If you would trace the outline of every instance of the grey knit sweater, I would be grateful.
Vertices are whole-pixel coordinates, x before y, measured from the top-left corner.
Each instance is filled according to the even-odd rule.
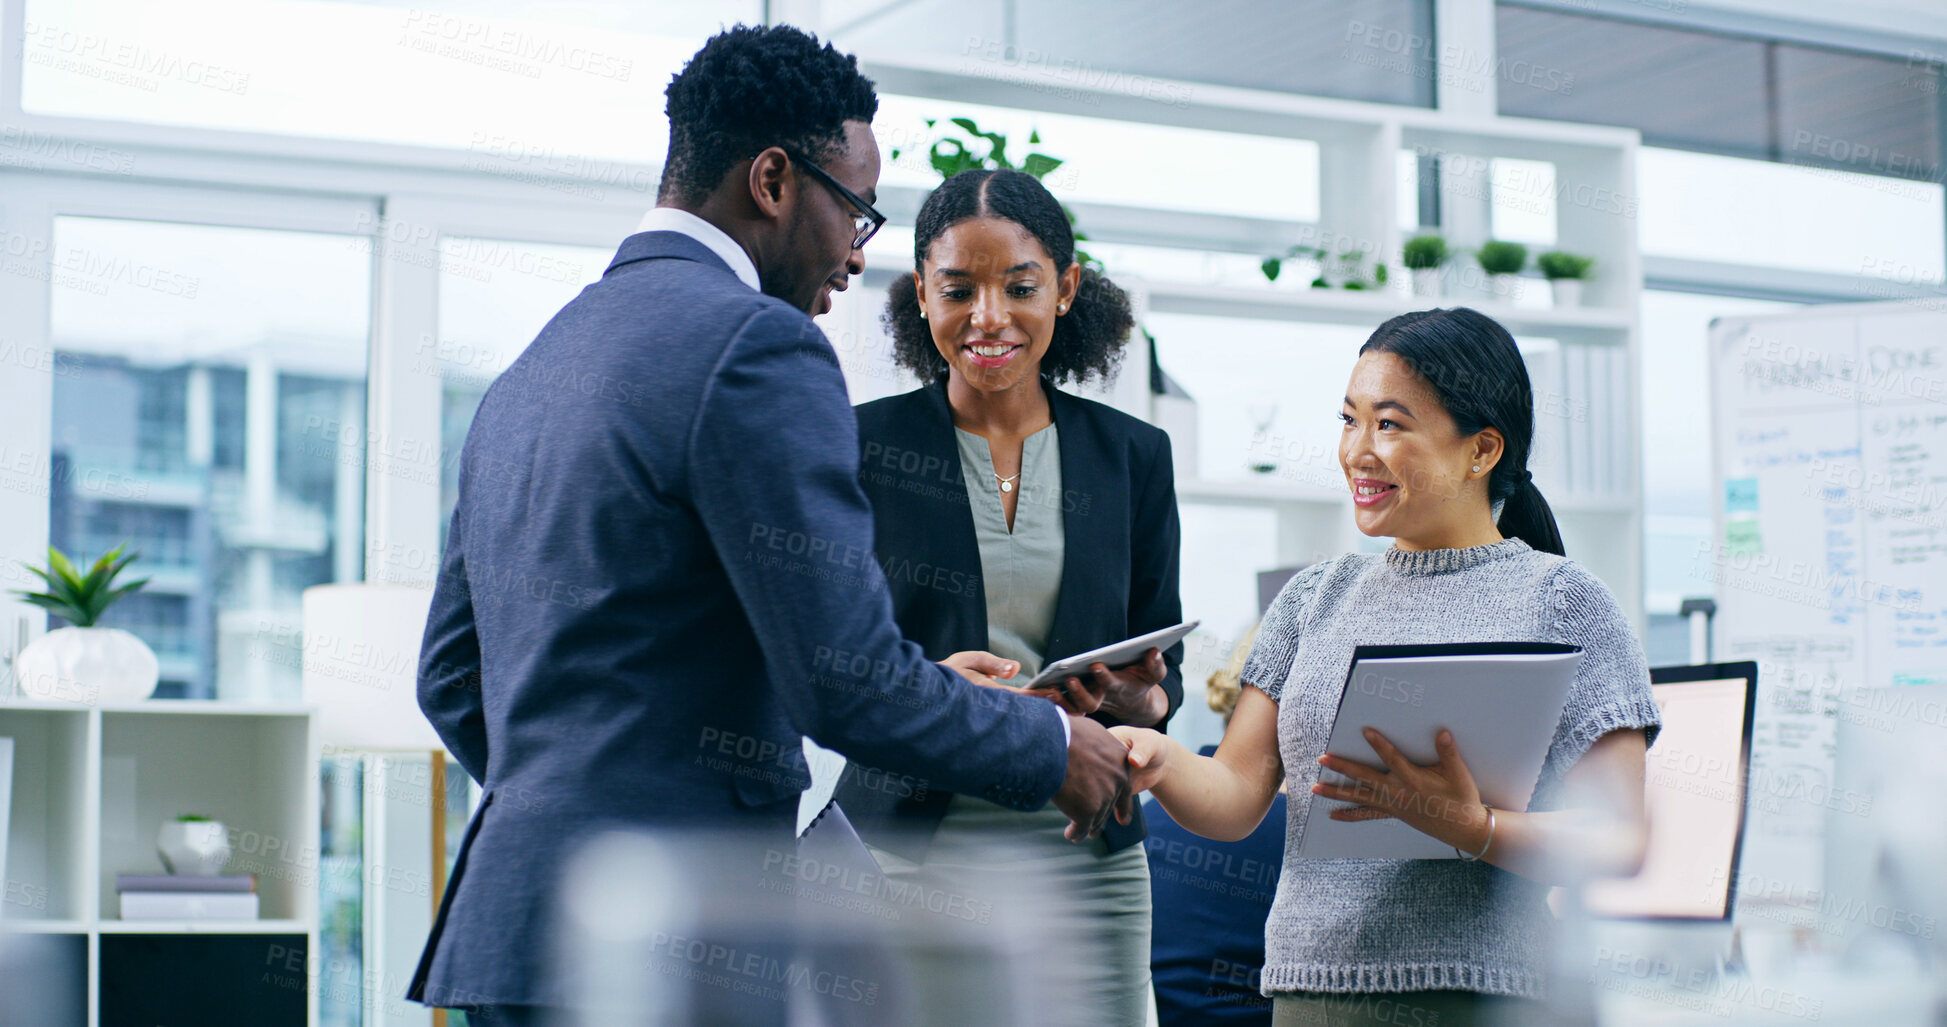
[[[1583,646],[1583,658],[1529,809],[1551,809],[1560,803],[1564,776],[1596,740],[1611,731],[1643,727],[1653,741],[1659,724],[1642,647],[1612,594],[1597,578],[1569,559],[1535,551],[1516,538],[1474,548],[1348,555],[1308,568],[1293,578],[1273,602],[1241,677],[1280,702],[1278,733],[1290,798],[1286,859],[1267,926],[1262,992],[1387,992],[1446,989],[1543,998],[1552,917],[1545,905],[1546,886],[1484,863],[1444,860],[1296,859],[1321,756],[1355,645],[1531,640]]]

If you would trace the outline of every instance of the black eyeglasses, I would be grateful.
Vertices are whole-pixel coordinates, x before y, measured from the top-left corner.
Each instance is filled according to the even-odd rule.
[[[806,170],[854,208],[853,218],[855,233],[852,249],[861,249],[886,221],[887,217],[842,184],[822,168],[800,154],[786,149],[785,154],[794,162]]]

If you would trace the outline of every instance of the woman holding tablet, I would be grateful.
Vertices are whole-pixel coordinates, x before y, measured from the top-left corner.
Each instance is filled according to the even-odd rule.
[[[1277,1024],[1471,1023],[1493,1004],[1545,998],[1552,918],[1544,901],[1550,884],[1596,875],[1633,873],[1643,856],[1645,751],[1659,724],[1642,647],[1609,589],[1564,553],[1551,511],[1526,471],[1534,424],[1532,390],[1520,353],[1504,328],[1479,312],[1463,308],[1406,313],[1381,325],[1362,347],[1345,394],[1339,455],[1361,532],[1395,541],[1383,554],[1350,554],[1307,568],[1288,583],[1269,610],[1242,675],[1246,687],[1215,757],[1199,757],[1154,731],[1115,728],[1130,746],[1138,781],[1185,828],[1214,839],[1242,838],[1259,823],[1283,780],[1291,798],[1285,862],[1266,931],[1267,959],[1262,978]],[[1414,766],[1377,732],[1365,733],[1375,755],[1365,764],[1323,755],[1355,645],[1516,641],[1564,642],[1583,647],[1582,659],[1528,810],[1488,809],[1449,733],[1434,738],[1440,762]],[[1296,859],[1312,796],[1351,801],[1333,819],[1393,817],[1457,850],[1455,860]],[[1353,779],[1347,787],[1319,782],[1321,766]]]
[[[1068,394],[1056,386],[1111,376],[1133,324],[1127,296],[1111,282],[1077,263],[1072,229],[1058,202],[1037,179],[1020,172],[972,170],[946,180],[926,199],[916,219],[915,269],[894,281],[885,317],[899,363],[928,384],[915,391],[858,406],[863,485],[875,511],[876,547],[902,631],[934,655],[985,648],[1001,661],[973,668],[1015,682],[1029,682],[1045,663],[1179,624],[1178,523],[1169,438],[1161,431],[1113,408]],[[1085,845],[1070,844],[1055,809],[1022,815],[970,796],[873,788],[879,777],[847,768],[836,797],[890,879],[966,894],[977,878],[1027,881],[1067,903],[1066,927],[1079,925],[1086,951],[1060,952],[1059,988],[1088,1010],[1089,1024],[1141,1024],[1148,990],[1150,895],[1142,822],[1112,823]],[[1179,642],[1116,670],[1102,665],[1036,693],[1107,724],[1161,728],[1182,700]],[[921,1023],[990,1022],[988,996],[967,992],[966,975],[944,959],[905,975],[922,994]]]

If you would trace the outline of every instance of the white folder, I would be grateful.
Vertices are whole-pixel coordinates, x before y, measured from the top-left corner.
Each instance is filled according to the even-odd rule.
[[[1437,645],[1359,646],[1354,652],[1326,753],[1381,769],[1382,763],[1361,732],[1367,726],[1377,729],[1411,762],[1424,765],[1438,762],[1434,738],[1441,727],[1449,730],[1486,803],[1498,809],[1526,810],[1554,736],[1582,655],[1579,646],[1535,642],[1492,642]],[[1454,849],[1394,818],[1349,822],[1331,820],[1329,813],[1350,804],[1311,795],[1297,856],[1302,859],[1357,858],[1458,859]],[[1319,779],[1326,783],[1350,783],[1348,778],[1320,767]]]

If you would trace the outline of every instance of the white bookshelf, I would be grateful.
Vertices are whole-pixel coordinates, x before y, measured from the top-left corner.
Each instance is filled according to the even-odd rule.
[[[1517,306],[1507,301],[1454,295],[1440,300],[1418,299],[1398,291],[1298,290],[1148,281],[1151,311],[1374,327],[1393,316],[1433,305],[1466,304],[1494,318],[1516,335],[1537,335],[1617,342],[1631,326],[1634,316],[1617,309],[1586,307],[1555,310]],[[1541,278],[1523,278],[1524,288],[1546,289]]]
[[[7,901],[0,905],[0,931],[28,935],[77,937],[85,947],[88,1025],[100,1023],[104,982],[117,974],[113,952],[104,961],[103,937],[263,937],[265,946],[277,945],[318,958],[319,763],[309,707],[159,700],[128,705],[90,706],[21,700],[0,703],[0,736],[16,739],[12,824],[7,843]],[[122,921],[114,882],[117,873],[164,873],[154,841],[164,819],[191,812],[221,820],[231,829],[233,852],[224,872],[256,874],[262,918],[253,920]],[[305,987],[305,1023],[317,1022],[316,989]],[[261,967],[249,965],[228,972],[257,981]]]

